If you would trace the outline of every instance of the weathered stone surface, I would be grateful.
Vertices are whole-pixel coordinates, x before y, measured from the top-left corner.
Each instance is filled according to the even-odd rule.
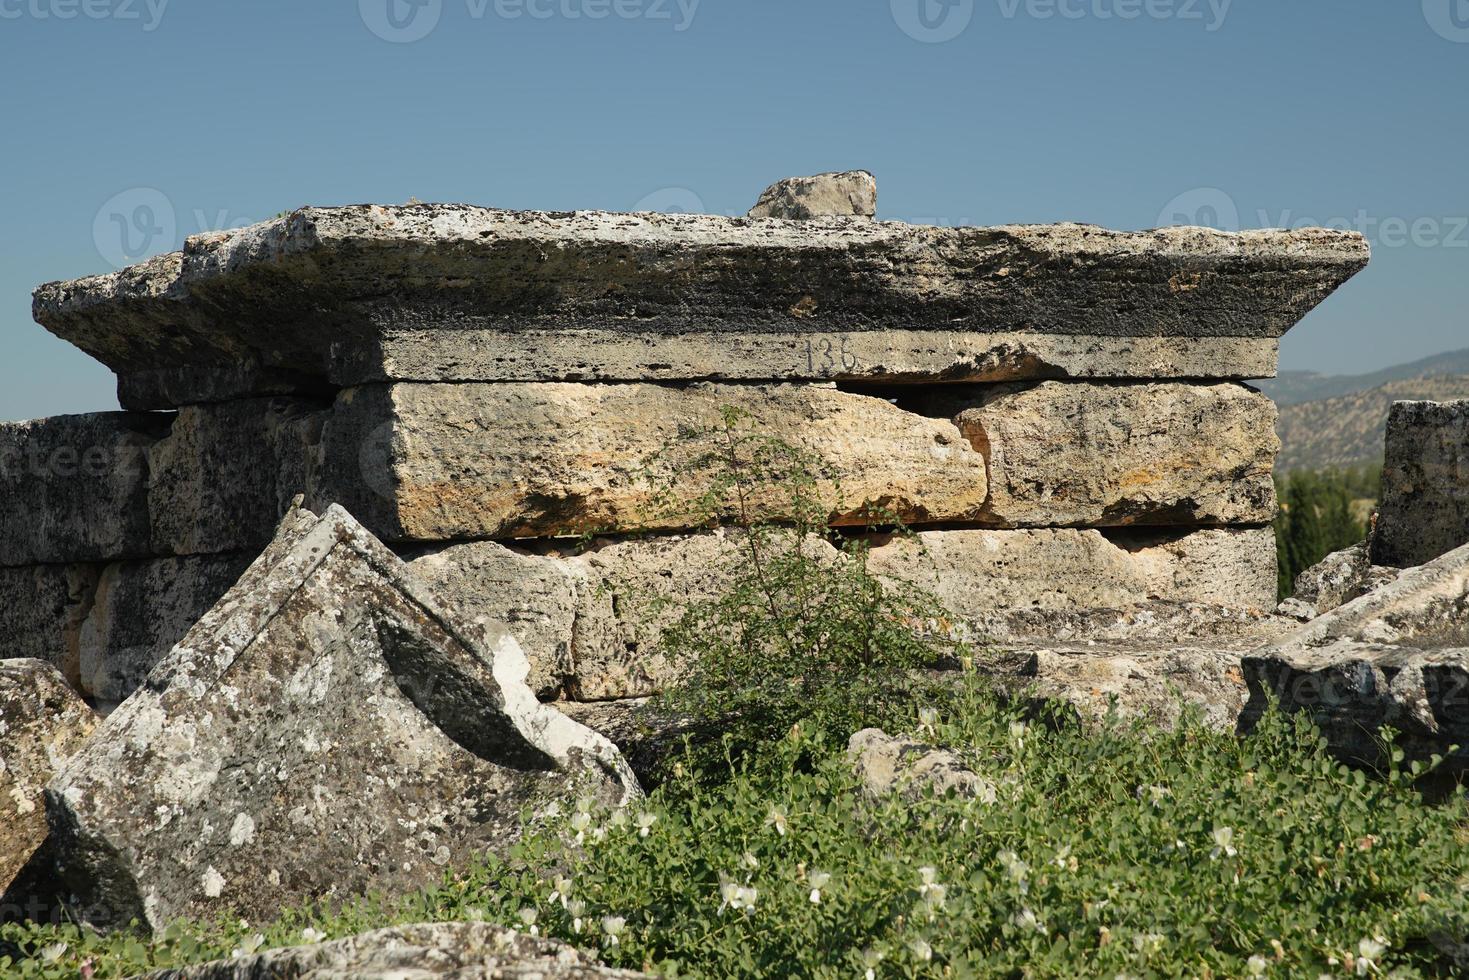
[[[102,566],[78,564],[74,565],[44,565],[25,568],[0,568],[0,659],[36,659],[45,661],[58,668],[74,687],[80,686],[80,635],[82,626],[91,610]]]
[[[98,413],[0,424],[0,492],[7,504],[0,510],[0,567],[111,560],[148,556],[147,450],[167,432],[172,416],[135,413]]]
[[[274,950],[191,967],[153,972],[143,980],[262,980],[266,978],[290,978],[294,980],[571,980],[630,980],[648,975],[605,967],[588,955],[565,944],[482,923],[443,923],[392,927],[332,942]]]
[[[865,729],[852,735],[849,741],[847,754],[865,790],[875,796],[884,796],[897,790],[910,797],[916,797],[926,793],[951,794],[995,803],[997,791],[995,784],[978,774],[953,752],[912,740],[891,736],[879,729]]]
[[[230,913],[263,920],[300,900],[341,899],[370,888],[401,892],[426,883],[476,851],[504,849],[518,834],[521,808],[535,810],[577,792],[616,803],[639,793],[634,777],[611,743],[538,703],[525,681],[528,665],[515,640],[499,625],[461,621],[342,509],[333,507],[322,519],[294,510],[265,554],[153,672],[149,684],[117,709],[47,787],[47,809],[59,866],[87,915],[125,921],[134,916],[155,928],[183,915],[202,919]]]
[[[723,453],[723,436],[709,434],[689,443],[685,430],[719,425],[725,406],[748,412],[736,432],[783,440],[813,457],[819,480],[816,492],[836,525],[862,524],[887,511],[913,523],[977,518],[986,496],[984,460],[950,423],[904,412],[884,399],[813,385],[734,386],[699,384],[680,389],[649,385],[551,384],[378,385],[344,392],[327,427],[325,467],[329,498],[343,503],[382,535],[397,541],[520,537],[700,527],[709,521],[701,498],[718,474],[695,464],[700,454]],[[774,521],[789,516],[789,490],[767,486],[747,498],[749,519]],[[734,516],[736,495],[727,493],[723,516]],[[739,459],[748,461],[752,446],[738,449]]]
[[[372,345],[334,347],[331,376],[347,384],[385,381],[664,381],[837,380],[893,382],[1006,382],[1035,379],[1246,379],[1272,377],[1276,373],[1279,343],[1274,337],[1119,337],[1090,334],[1048,334],[1040,331],[984,332],[971,330],[895,329],[836,332],[808,331],[697,330],[633,339],[618,329],[575,329],[557,330],[464,329],[460,330],[396,329]],[[183,393],[152,396],[168,404]]]
[[[768,218],[806,220],[821,216],[855,216],[872,218],[876,214],[877,187],[875,177],[867,171],[849,171],[783,179],[768,187],[748,214],[751,219]]]
[[[1455,765],[1461,769],[1469,759],[1469,681],[1469,544],[1430,563],[1403,571],[1388,583],[1316,619],[1274,645],[1255,652],[1243,662],[1251,697],[1241,724],[1252,728],[1273,698],[1286,709],[1308,711],[1336,750],[1361,761],[1377,762],[1380,748],[1375,735],[1384,724],[1402,731],[1404,748],[1421,758],[1457,747]]]
[[[1276,411],[1268,397],[1239,385],[1142,384],[1111,385],[1046,382],[1032,386],[1001,386],[985,389],[926,389],[919,400],[927,413],[953,420],[988,461],[991,482],[984,522],[1004,526],[1111,526],[1133,524],[1267,524],[1276,516],[1272,468],[1279,443],[1274,430]]]
[[[1400,570],[1371,564],[1370,539],[1329,555],[1320,562],[1303,571],[1296,577],[1293,595],[1280,605],[1280,612],[1305,621],[1312,620],[1397,578]]]
[[[295,399],[252,399],[181,409],[168,435],[150,449],[148,499],[153,555],[201,555],[259,548],[268,542],[295,495],[306,492],[315,478],[315,464],[324,416],[315,404]]]
[[[60,764],[76,752],[94,729],[97,720],[91,709],[75,694],[55,667],[39,660],[0,661],[0,894],[4,893],[46,837],[47,829],[42,791]]]
[[[119,704],[141,686],[148,674],[237,581],[254,558],[253,552],[115,563],[102,569],[90,607],[78,633],[78,688],[105,710]]]
[[[686,215],[510,212],[454,204],[305,209],[256,226],[190,238],[184,250],[114,274],[39,287],[32,307],[39,323],[116,369],[125,406],[154,407],[309,387],[402,330],[446,334],[441,360],[454,358],[458,330],[596,330],[622,332],[630,351],[671,335],[771,332],[829,338],[869,331],[919,330],[1113,337],[1277,338],[1369,260],[1363,236],[1328,230],[1219,232],[1187,227],[1126,234],[1078,224],[939,229],[847,216],[787,222]],[[796,365],[784,377],[821,377],[814,365]],[[338,384],[359,384],[369,377],[335,373]]]
[[[1153,599],[1267,609],[1274,605],[1276,582],[1275,541],[1269,528],[1207,529],[1188,533],[1114,532],[1108,537],[1096,529],[967,530],[935,531],[894,538],[871,551],[871,567],[880,575],[911,582],[931,591],[953,614],[970,623],[990,623],[993,613],[1014,610],[1057,612],[1080,609],[1125,609]]]
[[[1290,624],[1248,612],[1272,607],[1276,580],[1273,533],[1268,529],[1210,529],[1170,536],[1117,531],[1115,542],[1096,530],[942,531],[875,539],[869,560],[876,575],[929,589],[956,617],[954,629],[974,640],[1047,636],[1078,641],[1132,637],[1203,644],[1225,636],[1256,638],[1239,644],[1246,649],[1287,630]],[[411,551],[411,568],[476,616],[510,619],[532,662],[536,687],[545,697],[559,691],[573,700],[597,701],[645,696],[661,690],[681,666],[660,647],[662,634],[691,602],[715,599],[727,589],[743,559],[740,531],[721,530],[692,535],[597,541],[561,552],[480,542]],[[813,557],[839,560],[835,548],[813,540]],[[1211,603],[1220,608],[1180,607],[1179,603]]]
[[[1424,564],[1469,542],[1469,400],[1442,402],[1400,402],[1393,404],[1388,421],[1381,507],[1372,543],[1372,559],[1375,564],[1403,568]]]

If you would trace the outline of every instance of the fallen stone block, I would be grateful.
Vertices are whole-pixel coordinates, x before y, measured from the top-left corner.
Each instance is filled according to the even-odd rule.
[[[976,772],[954,752],[912,740],[893,737],[879,729],[865,729],[852,735],[848,744],[847,754],[867,793],[880,797],[897,791],[909,798],[917,798],[926,793],[940,795],[951,794],[994,804],[998,795],[996,785]]]
[[[95,714],[73,691],[53,665],[30,659],[0,661],[0,894],[4,894],[48,835],[42,791],[60,765],[80,748],[97,724]]]
[[[1276,517],[1272,469],[1279,442],[1274,430],[1276,409],[1266,396],[1240,385],[1145,384],[1112,385],[1047,382],[1032,386],[997,386],[989,389],[929,388],[918,398],[926,414],[951,419],[987,460],[990,482],[984,523],[1005,527],[1112,526],[1135,524],[1225,525],[1268,524]]]
[[[1373,564],[1403,568],[1424,564],[1469,542],[1469,400],[1442,402],[1398,402],[1393,405],[1388,419],[1381,505],[1371,547]]]
[[[502,852],[520,835],[520,816],[582,794],[616,805],[638,794],[637,782],[611,743],[537,702],[525,680],[529,666],[514,639],[499,625],[460,620],[341,508],[320,517],[294,510],[267,551],[154,671],[148,684],[116,710],[47,786],[46,803],[59,868],[88,918],[160,927],[180,917],[209,919],[228,914],[266,921],[284,907],[306,901],[339,901],[368,890],[402,893],[440,879],[444,868],[484,851]]]
[[[716,349],[699,356],[739,368],[739,352],[761,334],[808,337],[813,345],[778,374],[730,375],[754,379],[883,378],[883,365],[867,363],[840,338],[881,331],[1117,338],[1254,338],[1272,342],[1369,261],[1368,243],[1356,233],[1323,230],[1221,232],[1191,227],[1127,233],[1080,225],[937,228],[843,216],[788,222],[695,215],[513,212],[452,204],[302,209],[257,226],[191,237],[183,250],[113,274],[41,286],[32,309],[37,321],[117,371],[124,406],[150,408],[318,388],[326,378],[344,387],[381,379],[405,352],[379,353],[401,333],[433,338],[426,360],[465,368],[449,380],[508,380],[470,350],[487,332],[505,339],[527,331],[591,330],[622,338],[609,362],[628,365],[630,374],[613,380],[648,380],[664,337],[714,337]],[[538,380],[577,377],[553,372],[566,361],[564,348],[529,369]],[[538,356],[528,342],[514,370],[520,378]],[[993,352],[982,345],[964,352],[951,368]],[[730,347],[717,346],[726,333],[738,336]]]
[[[877,187],[875,178],[868,171],[849,171],[783,179],[768,187],[748,214],[751,219],[769,218],[805,220],[820,216],[855,216],[872,218],[876,213]]]
[[[135,413],[103,413],[87,415],[61,416],[35,421],[0,423],[0,488],[7,505],[0,509],[0,567],[113,560],[149,556],[148,464],[146,451],[167,433],[172,416]]]
[[[1399,745],[1412,756],[1453,755],[1452,768],[1464,769],[1469,760],[1462,747],[1469,744],[1469,544],[1427,564],[1403,571],[1389,582],[1298,629],[1275,644],[1256,651],[1242,662],[1251,695],[1240,724],[1246,731],[1254,727],[1273,702],[1288,711],[1308,711],[1333,748],[1357,762],[1381,762],[1380,730],[1387,725],[1403,733]]]
[[[1109,638],[1153,630],[1162,640],[1279,634],[1289,625],[1248,612],[1272,608],[1276,586],[1275,543],[1271,529],[1214,529],[1162,535],[1133,531],[1115,532],[1116,541],[1095,530],[954,530],[873,538],[868,562],[877,576],[927,590],[954,616],[948,628],[959,638],[975,641],[1029,635]],[[662,647],[662,635],[692,602],[709,602],[724,594],[748,561],[741,531],[726,529],[699,534],[568,543],[563,551],[477,542],[408,551],[413,570],[474,615],[512,623],[526,648],[540,694],[595,702],[656,694],[677,676],[682,665]],[[838,551],[824,540],[807,543],[816,560],[838,561]],[[1212,603],[1215,608],[1177,607],[1184,603]]]
[[[1386,584],[1398,576],[1400,570],[1371,564],[1369,540],[1334,553],[1302,572],[1295,578],[1293,595],[1279,606],[1282,612],[1304,621],[1310,621]]]
[[[405,980],[636,980],[650,975],[608,968],[586,953],[566,944],[483,923],[439,923],[386,928],[335,941],[266,951],[190,967],[156,971],[138,980],[259,980],[263,978],[290,978],[294,980],[340,980],[347,977]]]
[[[0,568],[0,660],[33,659],[47,662],[58,668],[73,686],[80,690],[81,628],[91,610],[102,566],[82,564]]]
[[[78,689],[105,711],[121,703],[143,684],[151,670],[230,589],[255,557],[252,552],[117,563],[103,567],[87,614],[77,633]]]
[[[429,385],[403,384],[350,390],[340,397],[326,432],[325,492],[389,540],[412,541],[551,536],[704,527],[711,517],[706,498],[734,465],[749,467],[761,440],[780,439],[809,457],[817,480],[813,493],[834,525],[862,525],[890,513],[911,522],[978,518],[986,495],[984,460],[950,423],[905,412],[883,399],[820,386],[777,385],[741,386],[698,384],[679,389],[650,385],[496,384]],[[743,500],[746,519],[777,521],[791,518],[791,494],[782,481],[760,481]],[[732,425],[733,447],[722,431],[690,438],[688,431],[718,428],[726,407],[746,414]],[[719,493],[713,513],[728,519],[739,518],[740,497],[731,491]]]

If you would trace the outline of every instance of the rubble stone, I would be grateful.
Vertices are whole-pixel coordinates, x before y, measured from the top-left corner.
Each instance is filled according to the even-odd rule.
[[[912,740],[893,737],[879,729],[865,729],[852,735],[849,741],[847,754],[866,791],[879,798],[898,790],[908,797],[916,797],[923,793],[950,794],[974,798],[991,803],[995,802],[997,789],[994,783],[977,773],[953,752]]]
[[[877,187],[875,178],[868,171],[849,171],[783,179],[768,187],[748,214],[751,219],[768,218],[807,220],[814,217],[834,215],[872,217],[876,214]]]
[[[518,837],[522,809],[537,811],[577,793],[617,804],[639,793],[635,778],[611,743],[538,702],[525,682],[529,666],[514,639],[500,625],[461,621],[345,512],[333,507],[322,519],[300,510],[288,515],[274,544],[153,672],[149,684],[121,705],[47,786],[47,807],[59,868],[86,915],[158,928],[180,917],[206,919],[229,913],[266,921],[284,906],[310,900],[334,901],[371,890],[404,892],[438,879],[444,866],[485,850],[502,850]]]

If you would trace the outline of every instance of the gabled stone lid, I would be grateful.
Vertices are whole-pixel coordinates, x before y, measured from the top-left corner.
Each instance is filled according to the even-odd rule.
[[[183,250],[111,274],[40,286],[33,297],[36,321],[119,372],[125,405],[139,408],[395,377],[393,339],[413,335],[415,360],[441,380],[502,380],[495,365],[513,356],[474,357],[466,338],[507,346],[522,335],[538,345],[584,331],[601,347],[579,367],[550,358],[518,364],[518,380],[569,380],[596,375],[596,364],[630,362],[613,380],[659,377],[826,377],[899,375],[869,351],[866,366],[804,354],[805,363],[730,375],[722,364],[760,346],[759,337],[798,351],[800,338],[903,331],[907,352],[940,337],[964,336],[958,355],[976,346],[975,336],[1099,337],[1115,348],[1118,338],[1274,340],[1368,262],[1369,247],[1360,234],[1320,229],[1227,233],[1194,227],[1123,233],[1082,224],[943,228],[842,216],[796,220],[595,212],[518,212],[464,205],[309,207],[245,229],[191,237]],[[736,346],[657,374],[656,350],[640,360],[626,350],[692,339]]]

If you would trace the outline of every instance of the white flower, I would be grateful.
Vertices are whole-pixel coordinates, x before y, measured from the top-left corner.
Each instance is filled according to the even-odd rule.
[[[1070,845],[1065,845],[1058,850],[1056,856],[1053,860],[1053,864],[1060,869],[1065,870],[1069,867],[1074,869],[1076,862],[1071,856],[1072,849]]]
[[[819,904],[821,900],[821,891],[830,881],[830,874],[823,872],[811,872],[808,876],[808,882],[811,886],[811,890],[809,896],[809,901],[813,904]]]
[[[265,937],[259,933],[242,939],[239,947],[232,951],[232,958],[238,958],[253,955],[265,943]]]
[[[576,832],[575,841],[579,844],[583,842],[585,838],[585,832],[590,827],[592,820],[588,812],[579,810],[570,820],[570,825]]]
[[[933,732],[938,722],[939,715],[937,709],[930,707],[923,707],[919,709],[918,714],[920,729]]]
[[[1263,976],[1267,970],[1268,962],[1265,957],[1258,955],[1252,955],[1247,961],[1247,969],[1250,976]]]
[[[594,798],[587,796],[583,796],[578,798],[576,805],[577,812],[581,813],[590,814],[595,804]]]
[[[1165,937],[1156,933],[1144,933],[1134,936],[1134,948],[1141,953],[1148,954],[1159,952],[1163,944]]]
[[[931,866],[923,866],[918,869],[921,884],[919,888],[920,895],[924,894],[935,885],[937,878],[937,869]]]
[[[551,896],[552,900],[559,900],[564,908],[567,907],[567,902],[572,892],[573,884],[571,880],[563,876],[558,876],[554,882]]]
[[[1019,928],[1037,932],[1044,935],[1048,932],[1045,926],[1030,908],[1023,906],[1012,918],[1012,923]]]
[[[1356,971],[1359,976],[1364,976],[1376,970],[1378,966],[1377,962],[1386,950],[1387,945],[1384,937],[1378,936],[1374,938],[1363,938],[1358,945],[1358,956],[1356,960]]]
[[[1023,722],[1011,722],[1009,726],[1009,733],[1012,740],[1016,743],[1017,747],[1023,748],[1025,737],[1028,731],[1028,726]]]
[[[585,925],[583,917],[585,910],[585,903],[580,900],[572,900],[564,904],[566,910],[573,920],[572,925],[574,933],[579,934],[583,931]]]
[[[40,957],[43,962],[47,964],[52,964],[57,962],[67,951],[69,947],[67,943],[63,942],[59,942],[45,946],[39,952]]]
[[[926,941],[921,938],[916,938],[909,944],[910,948],[916,958],[924,962],[931,961],[933,954],[932,946]]]
[[[750,851],[746,850],[741,857],[741,865],[748,869],[753,870],[758,868],[759,862],[756,856]]]
[[[720,913],[729,908],[739,911],[752,912],[758,897],[758,891],[753,887],[742,885],[725,875],[721,875],[720,886],[721,904],[719,908]]]
[[[311,927],[304,928],[301,934],[303,939],[309,944],[315,944],[323,941],[326,937],[326,933]]]
[[[880,963],[883,958],[883,954],[878,950],[868,947],[862,951],[862,959],[865,970],[864,976],[866,980],[875,980],[876,976],[876,968]]]
[[[998,853],[997,858],[1004,867],[1007,874],[1018,887],[1022,895],[1028,891],[1028,883],[1029,865],[1024,861],[1013,851],[1007,849]]]
[[[635,821],[640,837],[648,838],[651,828],[657,820],[657,815],[649,812],[643,812],[638,815]]]
[[[524,907],[518,911],[518,917],[522,923],[529,931],[532,936],[538,936],[539,932],[537,923],[538,917],[538,912],[535,908],[529,907]]]
[[[1210,854],[1211,860],[1216,860],[1221,856],[1232,857],[1236,855],[1237,851],[1232,845],[1234,830],[1230,827],[1217,827],[1212,831],[1212,836],[1215,846]]]
[[[783,810],[779,807],[772,805],[765,821],[765,825],[773,827],[779,836],[785,836],[787,832],[787,817]]]
[[[620,829],[628,824],[629,819],[625,810],[619,809],[614,811],[609,819],[610,826]]]
[[[602,919],[602,927],[610,945],[618,945],[620,935],[625,931],[626,921],[624,917],[618,916],[607,916]]]

